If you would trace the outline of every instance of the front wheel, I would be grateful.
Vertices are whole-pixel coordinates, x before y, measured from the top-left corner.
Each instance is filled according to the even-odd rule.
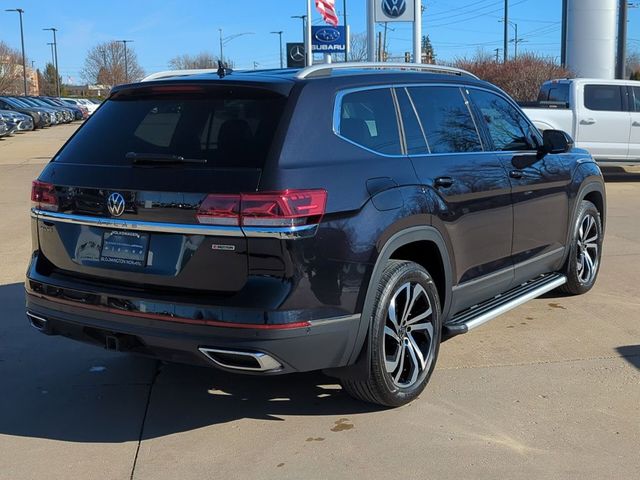
[[[603,236],[601,217],[599,212],[593,203],[583,199],[577,212],[569,255],[564,271],[568,282],[560,288],[563,292],[573,295],[579,295],[588,292],[594,285],[599,271],[601,260]]]
[[[434,369],[438,354],[442,327],[441,310],[436,286],[428,272],[418,264],[408,261],[390,260],[386,266],[379,284],[376,296],[371,328],[370,375],[367,381],[343,380],[343,387],[351,396],[364,401],[381,405],[394,407],[403,405],[412,401],[424,390]]]

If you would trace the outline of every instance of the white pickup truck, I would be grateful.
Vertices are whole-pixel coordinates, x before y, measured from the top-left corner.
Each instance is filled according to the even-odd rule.
[[[521,104],[524,110],[536,127],[542,131],[550,129],[563,130],[572,136],[577,147],[589,150],[595,159],[601,162],[640,162],[640,81],[584,79],[554,80],[546,82],[542,85],[536,104]]]

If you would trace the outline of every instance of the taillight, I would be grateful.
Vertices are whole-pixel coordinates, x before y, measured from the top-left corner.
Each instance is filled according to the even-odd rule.
[[[316,190],[287,190],[279,192],[253,193],[245,193],[238,195],[222,195],[214,194],[208,195],[202,203],[197,213],[197,218],[200,223],[216,225],[238,225],[250,227],[293,227],[319,224],[325,212],[327,196],[327,191],[318,189]]]
[[[32,182],[32,187],[31,198],[33,207],[42,210],[58,211],[58,200],[56,194],[54,185],[49,183],[43,182],[37,180]]]
[[[217,195],[213,194],[207,196],[200,206],[196,214],[198,222],[202,224],[233,226],[238,226],[240,223],[240,195]]]

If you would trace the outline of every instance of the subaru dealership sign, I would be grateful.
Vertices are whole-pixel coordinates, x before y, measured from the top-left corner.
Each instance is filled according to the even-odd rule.
[[[329,54],[339,52],[344,52],[346,48],[346,34],[344,26],[333,27],[331,26],[312,26],[312,51],[315,53],[325,53]]]
[[[375,22],[413,22],[415,19],[415,0],[374,0],[375,6]]]

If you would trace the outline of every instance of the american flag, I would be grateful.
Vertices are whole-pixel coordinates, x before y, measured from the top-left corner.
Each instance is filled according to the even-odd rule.
[[[316,7],[319,12],[325,21],[335,27],[337,26],[339,22],[337,14],[335,8],[335,0],[315,0]]]

